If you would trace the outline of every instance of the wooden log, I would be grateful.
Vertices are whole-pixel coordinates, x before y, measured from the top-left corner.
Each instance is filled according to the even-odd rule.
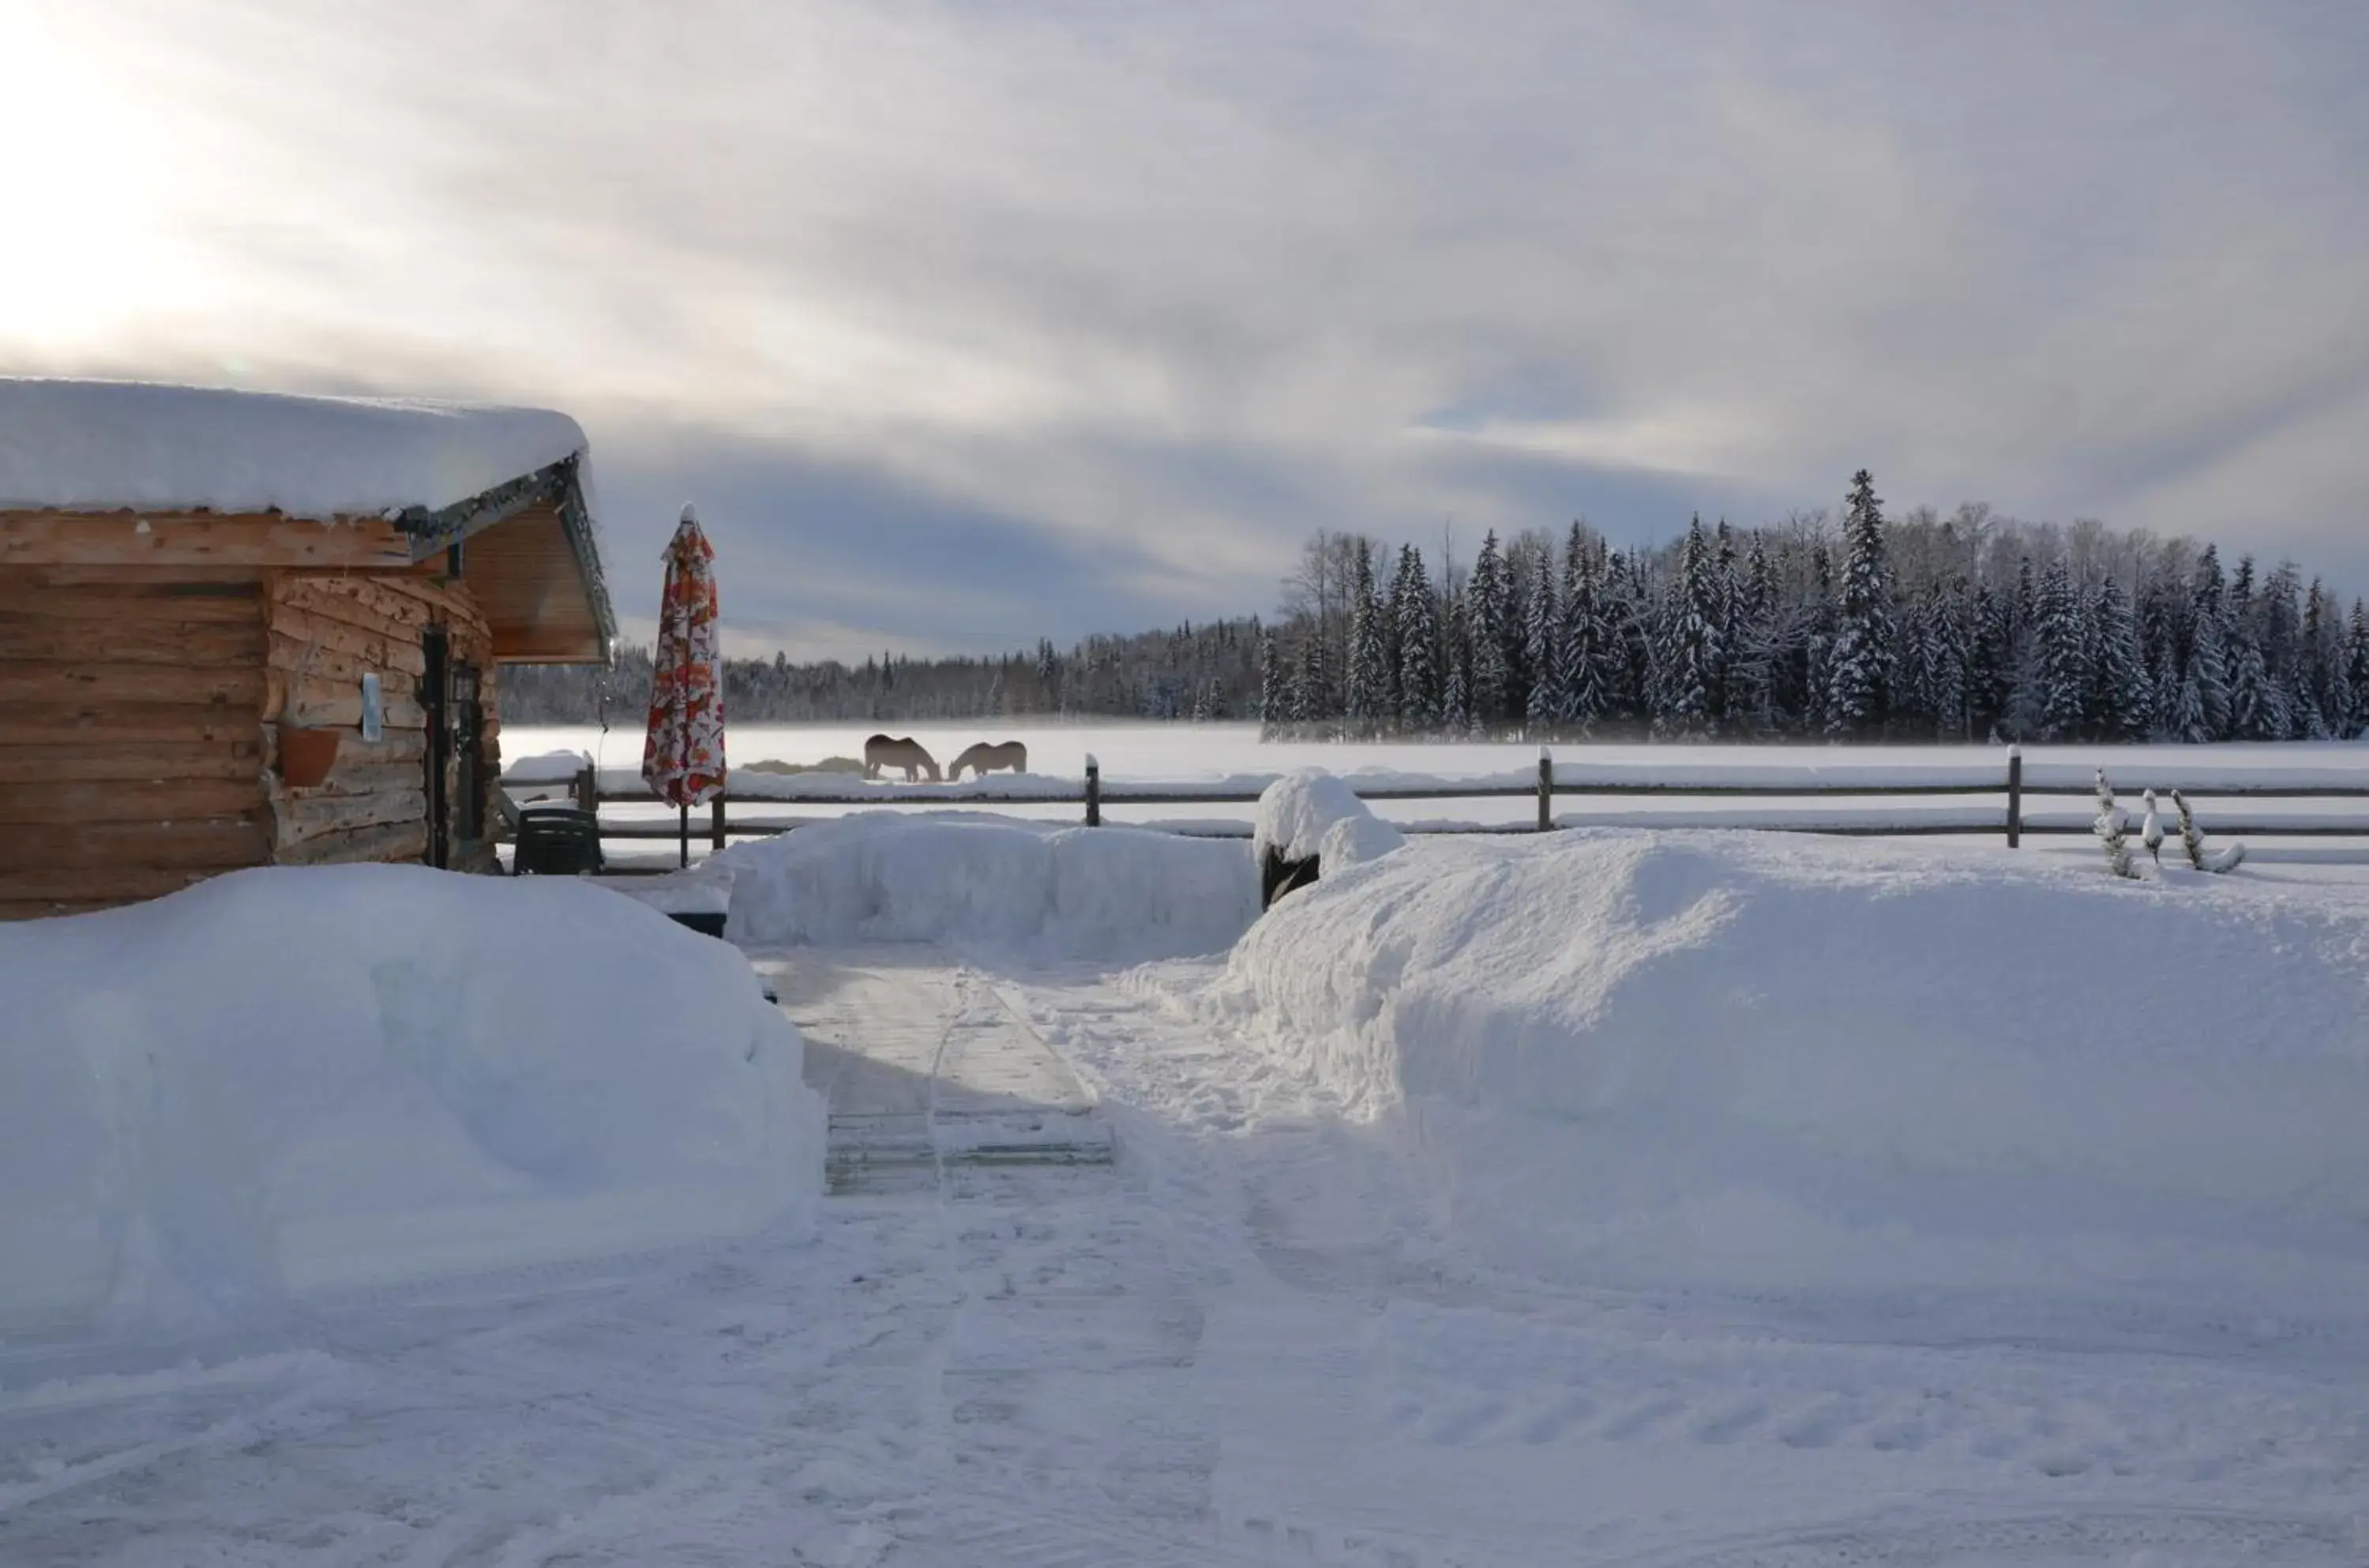
[[[36,567],[0,563],[0,578],[38,584],[47,589],[134,589],[163,596],[219,593],[255,600],[270,568],[247,566],[177,566],[164,573],[152,567],[119,565]]]
[[[112,742],[88,745],[0,747],[0,785],[29,784],[61,789],[87,782],[256,779],[264,768],[260,732],[244,742],[182,743]]]
[[[381,518],[330,524],[276,516],[115,512],[103,514],[44,511],[0,513],[0,565],[51,566],[136,566],[150,569],[187,567],[402,568],[409,566],[410,540],[406,531]]]
[[[299,651],[316,643],[325,652],[350,656],[376,669],[399,671],[416,678],[424,671],[425,661],[418,635],[407,628],[363,627],[282,601],[271,603],[266,617],[275,646],[282,641],[292,643]]]
[[[132,663],[223,667],[260,662],[265,652],[261,624],[252,615],[244,623],[158,618],[82,622],[52,619],[0,611],[0,669],[17,661],[41,661],[94,656],[117,665]]]
[[[13,703],[0,708],[0,750],[17,746],[96,746],[110,744],[260,744],[261,726],[258,712],[220,709],[179,704],[109,703]]]
[[[67,900],[76,902],[94,900],[125,901],[164,896],[217,874],[212,871],[122,864],[69,869],[47,868],[0,869],[0,902]]]
[[[56,784],[0,784],[0,825],[98,823],[159,823],[166,820],[234,817],[258,809],[265,803],[259,773],[245,778],[87,782],[62,787]]]
[[[0,900],[0,921],[16,921],[37,919],[57,918],[97,911],[133,900],[129,898],[103,898],[93,900],[56,901],[49,900]]]
[[[391,668],[379,661],[341,651],[298,642],[274,634],[270,639],[269,668],[291,673],[308,666],[311,676],[335,685],[359,687],[363,673],[378,673],[383,696],[411,695],[418,690],[418,678],[411,671]]]
[[[331,681],[316,675],[305,679],[297,688],[296,715],[305,727],[357,729],[360,722],[362,705],[359,681]],[[386,729],[418,730],[425,727],[426,712],[414,696],[384,694],[382,703],[382,723]],[[280,723],[287,714],[290,673],[273,669],[267,671],[259,712],[267,722]]]
[[[353,864],[373,862],[411,863],[425,861],[429,837],[427,824],[423,820],[367,826],[320,835],[280,850],[277,857],[279,864]]]
[[[424,770],[421,761],[356,761],[341,747],[339,758],[330,775],[320,785],[292,789],[274,780],[273,797],[275,804],[316,799],[335,799],[410,789],[424,789]]]
[[[0,705],[56,704],[110,707],[120,704],[169,704],[233,709],[252,715],[264,696],[264,673],[260,661],[226,666],[119,663],[93,659],[44,661],[21,659],[0,664]]]
[[[426,823],[427,804],[424,787],[415,787],[346,797],[311,797],[284,799],[278,807],[275,842],[281,850],[320,836],[363,827],[408,822]]]
[[[291,573],[275,579],[273,593],[278,601],[364,627],[423,629],[431,624],[441,624],[481,637],[489,635],[482,612],[465,589],[443,588],[427,580],[380,575],[319,575]]]
[[[128,865],[159,868],[226,869],[266,863],[271,846],[260,811],[252,816],[216,820],[175,819],[145,823],[113,823],[0,827],[0,865],[23,868],[63,868]]]
[[[228,581],[176,573],[165,576],[147,570],[106,573],[89,570],[75,572],[0,567],[0,612],[62,622],[169,620],[248,625],[258,621],[261,582],[258,573]]]

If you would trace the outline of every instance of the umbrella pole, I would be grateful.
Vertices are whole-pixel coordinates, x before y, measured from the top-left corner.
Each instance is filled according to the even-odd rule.
[[[681,840],[680,863],[681,867],[688,868],[688,804],[679,807]]]

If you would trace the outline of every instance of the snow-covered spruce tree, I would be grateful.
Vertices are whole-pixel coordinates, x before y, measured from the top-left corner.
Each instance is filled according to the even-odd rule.
[[[1400,651],[1398,726],[1402,733],[1426,735],[1439,727],[1440,643],[1436,604],[1420,551],[1411,544],[1402,547],[1390,605]]]
[[[1494,530],[1487,532],[1476,558],[1468,596],[1471,656],[1469,695],[1472,728],[1494,735],[1508,726],[1511,677],[1507,650],[1513,629],[1509,591],[1505,565]]]
[[[2369,605],[2357,597],[2349,617],[2346,671],[2352,698],[2345,734],[2348,738],[2356,738],[2369,733]]]
[[[2305,593],[2295,692],[2301,719],[2301,738],[2329,739],[2342,728],[2344,709],[2349,708],[2349,692],[2339,690],[2344,680],[2342,648],[2335,610],[2319,578],[2314,577]]]
[[[1967,669],[1970,738],[1983,739],[2002,737],[2011,702],[2014,664],[2009,601],[1986,585],[1976,587],[1971,612],[1972,635]]]
[[[1779,653],[1773,635],[1779,595],[1773,568],[1761,532],[1755,529],[1733,596],[1733,612],[1727,642],[1728,660],[1724,698],[1720,716],[1723,729],[1732,734],[1761,732],[1772,727],[1771,695],[1773,667]]]
[[[1740,647],[1739,628],[1743,589],[1734,532],[1724,518],[1720,519],[1712,536],[1712,570],[1721,655],[1711,672],[1712,717],[1715,723],[1724,722],[1731,704],[1730,688]]]
[[[1288,715],[1289,699],[1277,633],[1270,627],[1262,634],[1260,647],[1260,695],[1261,739],[1276,739],[1283,734]]]
[[[2119,876],[2136,880],[2141,876],[2128,842],[2126,816],[2117,804],[2102,769],[2096,772],[2096,795],[2100,809],[2092,828],[2103,846],[2110,868]]]
[[[1855,474],[1848,498],[1843,535],[1844,560],[1834,640],[1827,660],[1825,729],[1836,737],[1880,737],[1887,719],[1893,675],[1892,659],[1897,637],[1893,608],[1893,584],[1885,550],[1884,521],[1869,471],[1863,469]]]
[[[2211,848],[2181,791],[2174,790],[2171,796],[2179,818],[2180,834],[2184,852],[2192,865],[2199,871],[2222,874],[2234,870],[2242,863],[2246,853],[2245,844],[2237,841],[2218,852]]]
[[[1440,729],[1448,736],[1459,738],[1470,731],[1474,722],[1470,692],[1471,661],[1467,594],[1451,586],[1447,591],[1443,617],[1443,669],[1440,710]]]
[[[2045,740],[2078,739],[2089,734],[2089,702],[2093,686],[2089,658],[2094,646],[2088,603],[2074,589],[2066,561],[2060,555],[2050,563],[2039,584],[2032,642],[2036,660],[2033,672],[2037,736]]]
[[[1560,647],[1562,613],[1551,560],[1540,560],[1528,601],[1525,614],[1525,662],[1529,675],[1525,705],[1526,737],[1539,739],[1559,731],[1568,706]]]
[[[2087,708],[2089,724],[2097,738],[2109,741],[2144,740],[2153,701],[2139,656],[2135,624],[2119,584],[2110,576],[2100,581],[2091,600],[2088,634],[2091,640],[2089,662],[2090,690]]]
[[[1718,707],[1717,687],[1725,658],[1721,641],[1723,609],[1711,545],[1698,516],[1692,521],[1680,549],[1677,577],[1666,596],[1659,647],[1659,694],[1657,717],[1666,734],[1700,737],[1715,731]]]
[[[1349,665],[1345,685],[1347,733],[1356,738],[1369,738],[1382,732],[1386,718],[1387,666],[1382,627],[1383,611],[1376,589],[1369,544],[1362,538],[1357,539],[1351,564],[1351,615]]]
[[[1963,578],[1951,578],[1935,585],[1922,597],[1915,632],[1918,657],[1918,704],[1928,720],[1935,739],[1959,742],[1969,738],[1969,693],[1972,660],[1969,630],[1970,610]]]

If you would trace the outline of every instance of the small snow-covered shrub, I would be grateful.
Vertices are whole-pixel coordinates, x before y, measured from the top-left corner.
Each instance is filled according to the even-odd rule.
[[[2219,851],[2207,848],[2205,835],[2180,791],[2174,790],[2173,800],[2178,815],[2183,849],[2192,866],[2197,870],[2215,874],[2224,874],[2235,870],[2244,860],[2247,847],[2240,841]]]

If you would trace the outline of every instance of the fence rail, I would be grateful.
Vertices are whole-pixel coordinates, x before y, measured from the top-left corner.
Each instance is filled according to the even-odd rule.
[[[1405,830],[1436,833],[1518,833],[1586,825],[1556,817],[1557,800],[1664,798],[1771,801],[1999,796],[1998,808],[1923,821],[1780,813],[1741,822],[1705,813],[1699,819],[1657,815],[1639,826],[1745,829],[1870,837],[2002,835],[2008,848],[2020,847],[2024,835],[2072,836],[2090,833],[2088,820],[2030,820],[2027,800],[2089,798],[2092,790],[2070,784],[2027,784],[2020,750],[2011,749],[2001,770],[1981,777],[1968,772],[1946,780],[1871,782],[1833,774],[1775,782],[1608,778],[1601,764],[1559,778],[1551,757],[1541,753],[1535,783],[1441,781],[1352,788],[1368,802],[1535,799],[1534,820],[1502,824],[1417,823]],[[663,805],[648,789],[602,790],[597,771],[588,765],[571,779],[502,779],[510,795],[560,793],[595,817],[602,841],[682,841],[695,838],[720,851],[731,839],[771,836],[833,819],[833,815],[782,816],[782,810],[812,807],[1069,806],[1081,807],[1085,825],[1100,826],[1105,806],[1253,806],[1261,792],[1244,787],[1106,786],[1092,757],[1076,791],[975,789],[961,795],[884,795],[878,790],[721,796],[674,821],[598,821],[602,805]],[[2272,779],[2202,783],[2185,792],[2201,800],[2359,801],[2359,810],[2340,815],[2235,819],[2216,814],[2209,827],[2222,836],[2369,838],[2369,774],[2362,784],[2283,784]],[[1248,837],[1249,824],[1171,823],[1162,830],[1193,836]]]

